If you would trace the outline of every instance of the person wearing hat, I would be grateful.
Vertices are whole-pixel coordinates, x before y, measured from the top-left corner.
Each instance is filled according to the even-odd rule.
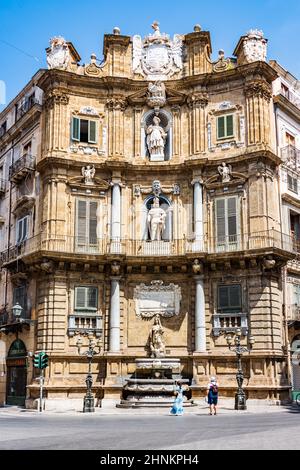
[[[207,387],[208,395],[207,397],[209,406],[210,406],[210,415],[212,415],[214,410],[214,415],[218,414],[217,413],[217,409],[219,388],[217,381],[215,377],[210,377],[210,382]]]

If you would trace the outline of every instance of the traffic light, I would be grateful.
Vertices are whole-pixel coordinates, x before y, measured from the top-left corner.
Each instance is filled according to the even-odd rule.
[[[48,367],[48,363],[49,359],[47,354],[43,352],[41,353],[40,354],[40,368],[42,369],[46,369],[44,368]]]
[[[34,354],[33,359],[33,364],[35,368],[40,368],[40,355],[41,354],[38,353]]]
[[[42,369],[44,369],[49,366],[48,365],[49,358],[47,354],[44,352],[39,352],[33,355],[33,364],[35,368]]]

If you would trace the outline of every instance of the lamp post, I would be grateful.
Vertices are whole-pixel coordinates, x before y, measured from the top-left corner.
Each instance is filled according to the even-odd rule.
[[[84,398],[83,412],[95,412],[94,401],[94,397],[92,393],[93,377],[92,379],[91,366],[93,357],[101,352],[101,343],[99,339],[96,343],[91,332],[88,336],[89,340],[88,350],[84,352],[81,352],[81,349],[83,342],[82,338],[79,338],[76,343],[78,350],[79,355],[87,357],[89,366],[87,375],[85,380],[87,389],[86,394]],[[95,349],[98,348],[98,351]]]
[[[238,328],[235,333],[235,337],[230,334],[226,335],[226,339],[230,350],[235,352],[237,357],[237,372],[236,377],[238,388],[237,392],[235,396],[235,410],[247,410],[246,400],[246,396],[243,387],[244,376],[242,366],[242,357],[243,353],[250,352],[255,342],[254,338],[250,335],[248,339],[249,347],[242,346],[241,341],[242,333],[240,328]]]
[[[12,312],[17,321],[19,321],[21,320],[21,316],[23,309],[21,305],[17,302],[12,308]]]

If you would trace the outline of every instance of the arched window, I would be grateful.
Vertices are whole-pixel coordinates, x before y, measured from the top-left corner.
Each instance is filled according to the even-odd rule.
[[[164,161],[170,160],[172,155],[172,115],[168,112],[164,110],[160,110],[158,113],[153,110],[146,112],[142,121],[142,147],[141,151],[143,155],[147,156],[147,158],[151,159],[151,157],[147,143],[147,130],[149,126],[153,125],[153,120],[156,115],[160,120],[159,124],[167,134],[164,147]]]
[[[16,339],[11,345],[8,354],[8,358],[17,357],[26,357],[27,353],[26,347],[24,343],[24,342],[19,339]]]
[[[172,212],[172,208],[171,203],[167,197],[162,195],[158,196],[160,208],[163,209],[166,213],[165,228],[162,235],[162,241],[171,241],[173,238],[173,227]],[[155,196],[152,195],[145,199],[143,207],[142,222],[142,239],[150,241],[151,240],[150,231],[150,226],[148,220],[148,214],[152,207]]]

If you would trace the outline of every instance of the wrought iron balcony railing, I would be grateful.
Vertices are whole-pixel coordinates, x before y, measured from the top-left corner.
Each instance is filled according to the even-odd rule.
[[[295,171],[300,171],[300,150],[295,147],[296,146],[290,145],[288,145],[281,149],[281,157],[285,164],[291,169]]]
[[[14,246],[0,254],[0,265],[7,263],[19,258],[33,253],[42,251],[51,253],[52,255],[64,253],[69,256],[76,255],[81,258],[83,256],[109,255],[114,254],[123,255],[129,257],[163,257],[182,256],[188,254],[199,256],[206,254],[219,254],[249,251],[276,249],[291,253],[296,257],[298,246],[295,242],[295,239],[291,236],[275,230],[269,230],[255,233],[219,238],[213,238],[205,237],[201,240],[187,240],[183,239],[170,241],[125,240],[121,239],[111,240],[107,238],[101,239],[94,239],[62,235],[51,235],[41,234],[23,241],[21,244]]]
[[[29,154],[25,154],[9,167],[9,177],[11,181],[16,182],[21,180],[24,176],[28,174],[28,172],[31,172],[35,170],[35,157]]]
[[[18,108],[16,116],[16,120],[18,120],[26,114],[34,105],[39,104],[40,104],[39,100],[33,96],[25,100],[23,104]]]

